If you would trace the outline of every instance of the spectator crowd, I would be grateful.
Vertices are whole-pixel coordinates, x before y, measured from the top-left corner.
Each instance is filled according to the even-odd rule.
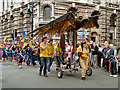
[[[4,48],[0,48],[0,58],[4,63],[7,61],[11,61],[11,62],[15,60],[17,63],[20,69],[22,68],[22,62],[25,62],[27,66],[33,65],[34,67],[38,61],[40,65],[39,75],[41,76],[43,71],[44,76],[47,77],[51,72],[52,71],[50,69],[54,60],[56,63],[56,67],[60,67],[62,62],[62,64],[65,63],[61,60],[60,56],[62,56],[63,52],[60,45],[60,42],[57,42],[53,44],[53,40],[51,38],[48,42],[47,37],[45,37],[41,40],[43,41],[40,43],[33,42],[34,48],[28,45],[25,47],[24,48],[20,45],[15,44],[8,46]],[[115,51],[113,48],[113,44],[111,44],[105,43],[103,47],[99,45],[92,41],[88,42],[86,39],[86,42],[77,43],[77,47],[75,51],[70,43],[67,43],[65,47],[66,53],[65,51],[66,57],[67,59],[68,57],[68,61],[66,69],[69,68],[71,68],[70,63],[73,64],[75,60],[74,56],[79,56],[78,61],[82,71],[82,77],[83,81],[85,79],[85,75],[88,65],[96,69],[103,68],[104,68],[104,70],[111,73],[110,76],[111,77],[117,77],[117,72],[119,71],[117,67],[118,65],[117,66],[118,60],[117,62],[116,56],[120,54],[120,45],[118,42],[117,55],[115,55]],[[43,69],[44,66],[44,71]],[[72,57],[72,61],[71,59]]]

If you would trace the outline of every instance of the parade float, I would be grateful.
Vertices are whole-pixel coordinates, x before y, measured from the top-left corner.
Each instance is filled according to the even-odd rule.
[[[74,71],[78,71],[78,68],[75,63],[72,66],[70,62],[71,68],[67,69],[63,68],[66,67],[68,61],[66,60],[65,47],[65,42],[66,40],[65,33],[69,34],[69,38],[66,39],[69,39],[72,46],[73,46],[73,50],[77,49],[76,48],[77,40],[77,32],[80,28],[84,29],[84,33],[86,28],[87,29],[91,30],[91,28],[95,28],[93,27],[99,28],[98,22],[97,22],[99,17],[98,15],[94,15],[89,17],[83,16],[77,16],[76,12],[78,11],[76,10],[78,9],[70,7],[72,8],[69,8],[68,12],[65,14],[54,20],[49,23],[38,28],[27,34],[26,37],[27,37],[32,34],[33,34],[33,38],[29,38],[29,40],[33,40],[31,39],[36,38],[36,40],[37,40],[47,34],[48,35],[52,36],[51,37],[57,33],[60,37],[60,45],[63,53],[62,54],[61,56],[60,54],[62,65],[61,67],[56,69],[57,70],[57,74],[58,78],[62,78],[63,74],[63,72],[67,71],[71,72]],[[87,75],[90,76],[92,75],[92,69],[89,67],[87,71]],[[89,42],[90,40],[90,36],[89,36],[88,40]],[[72,63],[72,59],[71,57],[71,61]],[[85,34],[84,37],[85,39]],[[76,63],[76,60],[75,61]]]

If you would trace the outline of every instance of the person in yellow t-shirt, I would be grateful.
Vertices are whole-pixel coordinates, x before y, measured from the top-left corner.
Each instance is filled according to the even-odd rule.
[[[44,37],[42,41],[43,41],[40,45],[40,64],[41,62],[39,74],[41,77],[41,73],[44,65],[44,73],[43,73],[45,77],[48,77],[47,72],[46,74],[47,64],[49,59],[48,56],[48,52],[47,48],[48,46],[47,41],[47,37]]]
[[[77,49],[77,56],[81,56],[78,54],[80,53],[81,45],[79,45],[79,47]]]
[[[60,45],[60,42],[58,42],[58,43],[55,47],[56,56],[57,62],[57,67],[60,67],[61,62],[60,61],[60,55],[62,52]]]
[[[53,43],[53,39],[50,39],[49,43],[48,41],[49,44],[47,48],[48,52],[48,55],[49,59],[47,65],[48,73],[50,73],[50,67],[52,64],[53,60],[52,59],[54,51],[54,45],[51,43]]]
[[[87,46],[86,42],[84,42],[81,44],[80,55],[80,64],[82,68],[81,67],[82,75],[82,80],[83,80],[87,79],[85,77],[86,71],[88,67],[88,63],[89,55],[87,48]]]

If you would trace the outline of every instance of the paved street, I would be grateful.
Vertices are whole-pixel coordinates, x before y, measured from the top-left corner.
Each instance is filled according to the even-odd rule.
[[[17,67],[16,62],[5,62],[7,63],[2,63],[2,69],[0,68],[2,71],[2,77],[0,75],[0,83],[2,78],[2,89],[3,88],[117,88],[118,86],[118,78],[113,78],[109,77],[109,75],[110,73],[102,71],[104,70],[102,69],[93,69],[93,75],[89,77],[84,81],[81,80],[80,73],[82,71],[76,72],[78,73],[71,75],[73,76],[68,75],[68,73],[64,73],[64,77],[61,79],[57,78],[57,74],[55,70],[55,65],[53,65],[51,72],[52,72],[50,76],[49,74],[49,77],[40,76],[38,75],[39,65],[35,66],[36,67],[30,66],[27,67],[24,63],[23,65],[23,69],[18,69],[18,65]]]

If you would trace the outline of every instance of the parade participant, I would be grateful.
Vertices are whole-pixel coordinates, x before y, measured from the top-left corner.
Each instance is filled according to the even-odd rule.
[[[57,67],[60,67],[61,62],[60,61],[60,55],[62,52],[60,45],[60,42],[58,42],[58,43],[55,47],[56,56],[57,62]]]
[[[71,68],[71,64],[70,66],[71,60],[70,61],[71,57],[71,49],[69,49],[68,52],[68,63],[66,67],[67,70],[69,66],[69,68]]]
[[[0,47],[0,59],[2,59],[2,49]]]
[[[32,63],[34,67],[36,65],[35,61],[36,53],[34,49],[32,51]]]
[[[12,48],[10,48],[10,55],[11,59],[10,59],[12,63]]]
[[[18,59],[17,55],[18,57],[18,49],[16,47],[15,54],[15,59],[16,61]]]
[[[18,56],[19,60],[18,58],[18,64],[20,70],[22,67],[23,57],[22,53],[22,49],[21,49]]]
[[[47,68],[48,54],[47,46],[48,47],[47,41],[47,37],[45,37],[41,40],[43,41],[40,45],[40,58],[41,62],[39,74],[41,77],[42,70],[44,66],[44,72],[43,73],[45,77],[48,77],[46,70]]]
[[[117,69],[116,65],[117,61],[116,63],[116,58],[110,53],[112,52],[108,52],[107,54],[108,56],[108,60],[112,61],[111,62],[111,72],[110,77],[112,77],[116,78],[117,76]]]
[[[79,47],[77,49],[77,54],[80,58],[80,53],[81,45],[79,45]]]
[[[3,62],[6,62],[6,56],[7,58],[6,53],[7,53],[5,48],[3,48],[3,57],[2,55],[3,59]]]
[[[47,48],[48,52],[48,55],[49,59],[47,64],[48,74],[50,73],[50,67],[52,64],[53,60],[52,59],[54,51],[54,47],[52,43],[53,43],[53,39],[50,39],[49,43],[48,41],[49,44]]]
[[[80,64],[82,68],[81,67],[82,75],[82,80],[83,80],[87,79],[85,77],[86,71],[88,67],[88,61],[89,57],[88,54],[89,54],[86,48],[87,48],[86,42],[84,42],[81,44],[80,55]]]
[[[93,66],[95,68],[99,67],[97,66],[98,62],[97,64],[98,56],[98,47],[94,41],[93,45],[92,54]]]
[[[26,52],[24,48],[23,47],[22,52],[24,58],[24,62],[25,62]]]
[[[26,50],[27,54],[27,61],[26,62],[28,67],[30,64],[30,51],[29,46]]]
[[[15,43],[12,48],[12,60],[15,60],[15,50],[16,48]]]

